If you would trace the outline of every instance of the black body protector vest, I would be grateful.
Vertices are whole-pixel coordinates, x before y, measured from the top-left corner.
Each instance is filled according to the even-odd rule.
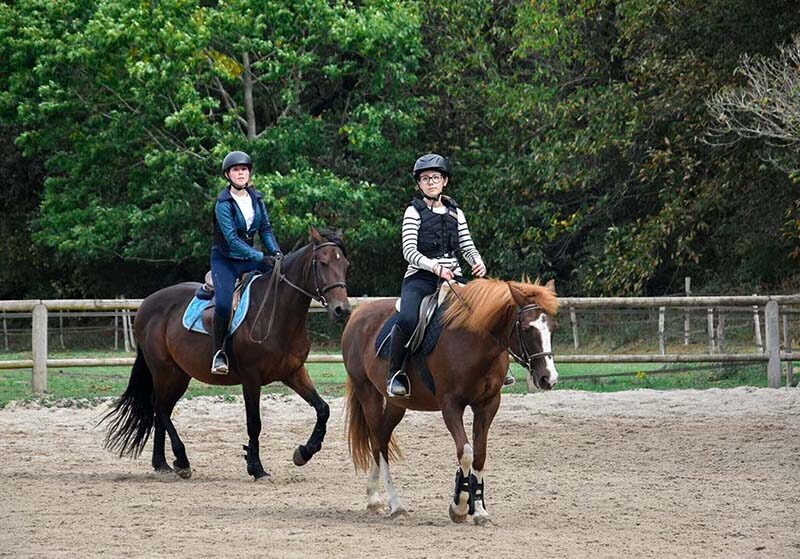
[[[422,199],[414,199],[411,204],[418,210],[421,220],[418,232],[417,249],[420,253],[429,258],[454,257],[459,249],[458,230],[458,215],[456,203],[451,198],[442,197],[441,200],[447,209],[447,213],[443,214],[434,213]]]

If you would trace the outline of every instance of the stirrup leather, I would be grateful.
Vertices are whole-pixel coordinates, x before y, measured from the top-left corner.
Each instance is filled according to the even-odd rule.
[[[387,395],[391,398],[411,398],[411,389],[410,380],[405,372],[402,369],[395,372],[389,379],[387,383],[386,390]],[[399,384],[404,388],[405,392],[404,394],[396,394],[392,392],[392,388],[395,383]]]
[[[229,371],[228,364],[227,354],[221,349],[215,353],[213,358],[212,363],[211,373],[219,375],[227,375]]]

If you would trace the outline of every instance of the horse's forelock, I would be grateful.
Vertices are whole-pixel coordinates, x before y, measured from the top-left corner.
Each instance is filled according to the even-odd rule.
[[[328,229],[318,229],[318,231],[326,240],[335,244],[343,253],[346,258],[347,256],[347,251],[343,240],[340,235],[336,232],[332,230]]]
[[[539,305],[546,313],[552,316],[557,313],[559,306],[559,302],[556,294],[545,286],[541,285],[537,279],[533,284],[527,281],[519,282],[508,282],[512,285],[528,300]]]

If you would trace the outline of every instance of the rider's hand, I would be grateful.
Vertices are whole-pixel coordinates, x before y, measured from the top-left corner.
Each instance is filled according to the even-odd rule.
[[[487,271],[485,265],[481,262],[477,262],[472,265],[472,274],[476,277],[484,277]]]
[[[275,251],[272,255],[272,258],[276,261],[280,261],[282,260],[284,256],[282,252],[278,250],[279,251]]]
[[[452,281],[455,277],[453,271],[445,267],[440,264],[436,264],[433,268],[433,273],[443,279],[448,281]]]

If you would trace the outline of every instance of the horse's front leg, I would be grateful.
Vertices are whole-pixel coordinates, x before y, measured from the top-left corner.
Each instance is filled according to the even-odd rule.
[[[459,464],[456,474],[456,479],[453,499],[449,507],[449,514],[452,521],[459,523],[465,521],[469,512],[470,497],[469,482],[470,469],[473,461],[473,450],[468,442],[463,423],[463,415],[465,406],[453,400],[449,400],[443,403],[442,410],[443,419],[456,444],[457,457]]]
[[[253,381],[248,380],[243,382],[243,395],[247,421],[248,445],[242,446],[246,452],[245,458],[247,463],[247,471],[249,475],[253,476],[255,481],[264,480],[271,480],[271,475],[264,470],[261,462],[259,448],[259,440],[261,429],[260,406],[260,398],[261,386],[257,379]]]
[[[314,408],[317,416],[314,428],[306,444],[298,446],[294,451],[293,460],[294,464],[298,466],[305,465],[321,448],[326,432],[326,426],[330,413],[329,406],[318,394],[304,366],[299,369],[283,383],[292,389]]]
[[[474,523],[478,525],[486,525],[491,524],[488,512],[485,507],[484,496],[485,498],[484,472],[487,450],[489,428],[499,408],[501,397],[499,391],[496,396],[488,401],[481,404],[472,406],[474,414],[473,427],[473,439],[475,450],[472,465],[472,472],[469,478],[469,490],[471,502],[470,512],[473,516]]]

